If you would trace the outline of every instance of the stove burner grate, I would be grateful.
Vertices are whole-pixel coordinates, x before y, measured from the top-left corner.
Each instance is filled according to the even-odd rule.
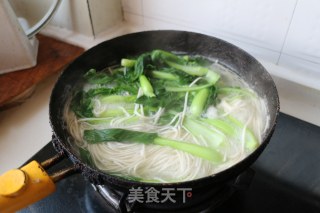
[[[86,193],[86,201],[87,209],[92,209],[97,205],[111,213],[144,213],[148,212],[159,213],[166,212],[183,213],[194,212],[207,213],[211,212],[231,197],[235,191],[244,190],[248,188],[254,175],[254,171],[252,169],[248,169],[233,180],[216,190],[203,191],[195,193],[197,195],[202,195],[197,199],[188,199],[184,198],[186,202],[182,204],[179,204],[171,202],[157,203],[151,203],[129,202],[129,198],[128,194],[105,185],[97,185],[91,184],[96,193],[90,193]],[[189,192],[183,191],[187,194]]]

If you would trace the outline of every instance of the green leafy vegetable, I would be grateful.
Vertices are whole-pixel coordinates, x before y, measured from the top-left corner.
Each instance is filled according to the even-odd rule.
[[[146,95],[148,97],[155,97],[155,95],[153,89],[153,88],[150,82],[147,78],[146,76],[142,75],[140,75],[139,79],[142,90],[145,96]]]
[[[196,137],[200,139],[204,138],[207,143],[208,143],[209,147],[216,148],[225,144],[226,137],[223,135],[219,133],[214,131],[214,130],[209,128],[206,124],[196,119],[187,117],[184,120],[183,126]]]
[[[229,115],[228,117],[229,121],[230,121],[240,128],[240,129],[244,129],[245,127],[245,146],[247,150],[252,151],[256,149],[258,147],[259,143],[258,141],[251,130],[247,127],[240,121],[233,117]]]
[[[208,97],[206,103],[204,107],[204,111],[205,110],[209,109],[207,108],[213,105],[215,105],[217,98],[217,96],[216,87],[214,86],[210,87],[208,87],[209,92]]]
[[[158,62],[162,63],[168,61],[174,62],[179,64],[183,64],[186,63],[186,60],[176,55],[166,51],[160,50],[153,50],[151,54],[151,58],[153,62]]]
[[[146,64],[150,61],[150,55],[149,53],[145,53],[141,55],[137,58],[137,59],[135,63],[134,70],[131,80],[132,81],[134,81],[138,79],[145,71]]]
[[[171,73],[159,71],[152,71],[152,76],[155,78],[164,79],[168,80],[177,81],[179,80],[179,76]]]
[[[244,95],[250,97],[256,98],[256,95],[252,92],[246,89],[245,89],[238,87],[220,87],[219,89],[218,87],[217,93],[220,94],[227,94]]]
[[[130,130],[111,128],[113,129],[93,130],[85,130],[84,133],[84,138],[88,143],[92,143],[92,144],[96,143],[107,142],[133,142],[149,144],[152,143],[155,138],[158,137],[157,133],[148,133]]]
[[[199,90],[193,99],[192,103],[190,107],[190,111],[191,115],[199,117],[203,111],[203,110],[205,106],[210,92],[209,93],[209,89],[205,88],[200,90]]]
[[[199,90],[207,88],[212,86],[212,84],[206,84],[202,85],[191,86],[187,86],[183,85],[185,86],[174,87],[168,86],[164,89],[166,89],[166,91],[173,92],[186,92]]]
[[[207,68],[199,66],[182,65],[180,64],[169,61],[166,61],[166,63],[170,66],[174,68],[182,71],[185,72],[190,75],[195,76],[203,76],[207,74],[208,70]]]
[[[169,92],[165,94],[164,95],[157,98],[156,97],[152,97],[142,96],[137,99],[135,103],[145,105],[143,106],[156,107],[160,107],[168,109],[166,110],[174,109],[180,111],[178,110],[182,110],[183,104],[184,96],[176,95],[176,93],[169,93]]]
[[[135,66],[136,60],[124,59],[122,59],[121,62],[121,66],[128,67],[134,67]]]
[[[91,98],[98,95],[101,95],[105,96],[110,95],[116,92],[115,91],[113,88],[100,87],[102,88],[99,88],[91,89],[87,91],[88,97],[92,97]]]
[[[214,163],[219,163],[223,162],[223,156],[217,151],[213,149],[195,144],[188,143],[174,140],[165,139],[165,138],[158,137],[154,139],[154,144],[160,145],[163,146],[167,146],[178,150],[183,151],[195,156],[199,157],[203,159],[208,160]]]
[[[94,69],[90,69],[84,76],[88,83],[93,84],[103,84],[108,83],[112,81],[112,78],[108,75],[106,73],[100,72],[96,72],[96,70]]]
[[[88,95],[89,94],[83,91],[79,91],[81,92],[76,93],[73,98],[70,106],[73,112],[79,117],[93,117],[92,109],[93,110],[92,96]]]
[[[91,130],[84,130],[84,138],[87,142],[92,144],[104,142],[122,142],[126,143],[129,142],[133,142],[147,144],[153,144],[170,147],[178,150],[186,152],[190,154],[215,163],[221,163],[223,160],[223,156],[216,150],[198,145],[185,142],[168,139],[159,137],[157,133],[151,133],[129,130],[123,129],[119,129],[113,128],[115,129]]]
[[[239,131],[237,127],[233,125],[229,122],[225,121],[221,119],[203,119],[201,120],[207,123],[225,134],[225,135],[233,137],[238,137],[239,135]]]
[[[185,58],[177,56],[171,53],[161,50],[155,50],[151,53],[151,57],[153,61],[161,62],[165,63],[171,67],[178,70],[182,71],[192,76],[204,76],[209,83],[214,84],[219,80],[220,76],[219,74],[205,67],[201,66],[194,61],[190,63],[190,61],[188,64],[189,58],[186,61]]]
[[[111,104],[120,103],[134,103],[134,102],[136,98],[135,96],[128,95],[124,96],[120,95],[110,95],[108,96],[102,96],[100,99],[101,103],[107,104],[107,103]]]

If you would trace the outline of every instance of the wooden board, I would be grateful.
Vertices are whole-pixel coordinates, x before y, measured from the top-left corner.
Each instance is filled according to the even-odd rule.
[[[25,92],[29,89],[54,73],[61,72],[63,68],[77,57],[84,52],[84,49],[49,37],[42,35],[37,35],[39,42],[39,46],[37,60],[37,65],[34,67],[22,70],[4,74],[0,75],[0,109],[7,108],[6,105],[14,99]]]

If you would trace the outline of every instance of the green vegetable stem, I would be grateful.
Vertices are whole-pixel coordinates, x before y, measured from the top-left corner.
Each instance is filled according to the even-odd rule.
[[[145,96],[146,95],[148,97],[155,97],[154,91],[152,86],[150,82],[145,75],[140,75],[139,79],[142,90]]]
[[[153,144],[157,145],[170,147],[174,149],[182,151],[201,158],[209,161],[213,163],[221,163],[223,160],[223,156],[216,150],[211,148],[189,143],[181,141],[174,140],[161,137],[159,137],[157,133],[152,133],[136,131],[123,129],[114,128],[112,129],[108,129],[96,130],[98,129],[90,130],[84,130],[84,139],[89,143],[93,144],[105,142],[119,142],[126,143],[131,142],[147,144]]]

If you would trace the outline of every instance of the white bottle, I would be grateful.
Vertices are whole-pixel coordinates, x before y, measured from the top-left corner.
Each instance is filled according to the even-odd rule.
[[[42,29],[52,16],[62,0],[53,0],[53,2],[49,9],[42,19],[36,24],[30,28],[26,20],[20,18],[18,19],[10,4],[7,0],[0,0],[0,74],[23,69],[29,68],[35,66],[37,62],[38,41],[34,35],[41,29]]]
[[[18,20],[15,15],[14,11],[12,10],[11,6],[7,0],[1,0],[0,3],[0,74],[17,70],[28,68],[36,65],[37,54],[38,46],[38,42],[35,38],[29,39],[20,25]]]

